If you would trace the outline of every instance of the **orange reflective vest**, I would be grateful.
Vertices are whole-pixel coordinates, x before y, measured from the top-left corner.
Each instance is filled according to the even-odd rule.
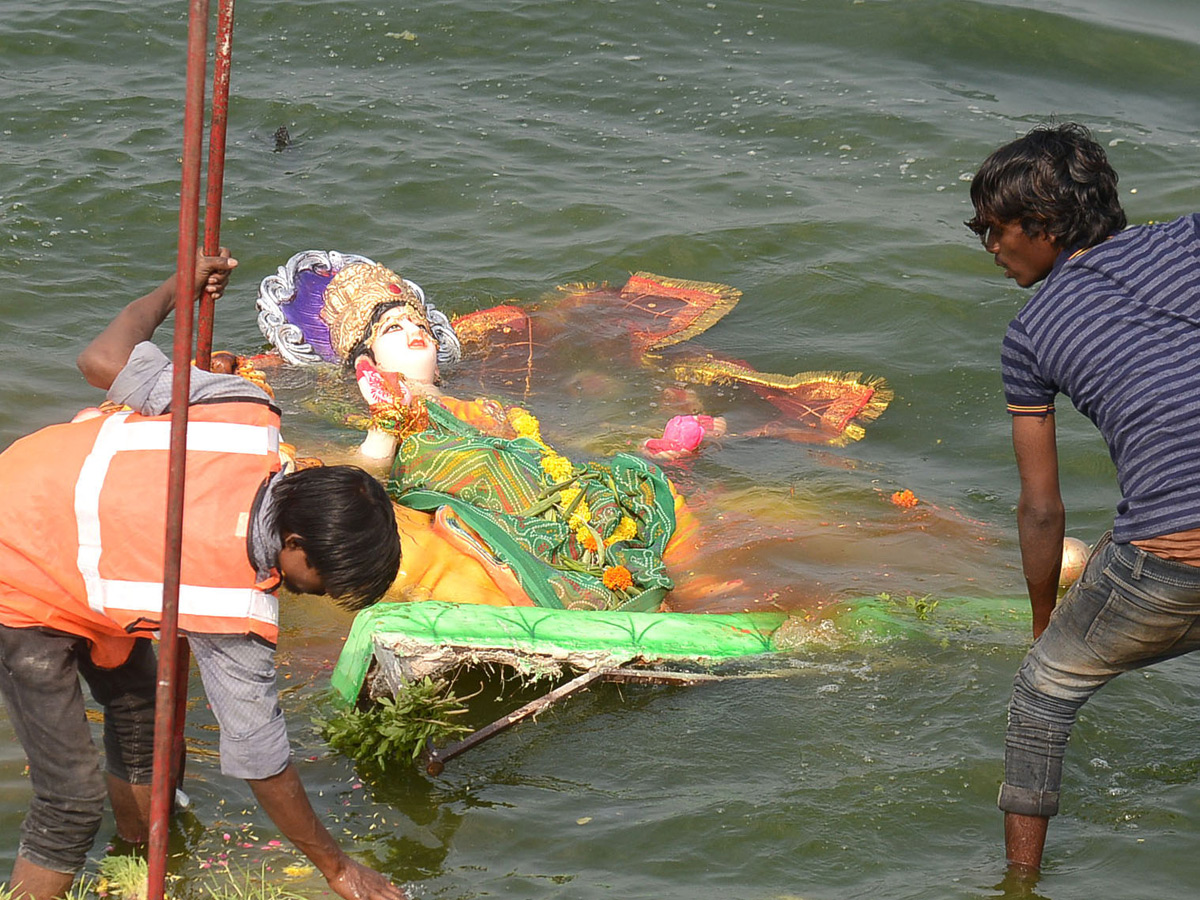
[[[0,497],[4,497],[4,513],[0,518],[0,624],[16,627],[45,626],[89,638],[95,663],[110,667],[124,662],[136,633],[157,630],[161,615],[165,547],[170,417],[120,412],[46,428],[16,442],[0,456]],[[248,555],[248,532],[254,499],[269,475],[279,470],[279,412],[264,400],[198,402],[189,408],[178,628],[183,632],[253,634],[273,644],[278,636],[277,580],[259,585]]]

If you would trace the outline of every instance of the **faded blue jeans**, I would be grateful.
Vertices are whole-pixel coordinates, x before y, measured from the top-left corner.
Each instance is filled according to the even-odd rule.
[[[1015,678],[1005,742],[1005,776],[997,804],[1004,812],[1049,816],[1058,813],[1063,757],[1072,726],[1082,705],[1105,684],[1119,674],[1200,649],[1200,568],[1164,560],[1131,544],[1116,544],[1107,533],[1092,553],[1082,574],[1055,609],[1046,629],[1030,649]]]

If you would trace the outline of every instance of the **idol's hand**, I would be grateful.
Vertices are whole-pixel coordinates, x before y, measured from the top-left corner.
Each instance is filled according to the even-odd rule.
[[[382,372],[375,367],[367,356],[359,356],[356,365],[356,379],[361,394],[372,409],[384,407],[406,407],[412,404],[414,395],[402,378],[396,373]]]
[[[726,428],[725,420],[720,417],[691,415],[687,416],[675,416],[665,425],[663,438],[647,440],[643,445],[644,452],[653,459],[664,460],[676,459],[696,453],[706,437],[724,435]]]

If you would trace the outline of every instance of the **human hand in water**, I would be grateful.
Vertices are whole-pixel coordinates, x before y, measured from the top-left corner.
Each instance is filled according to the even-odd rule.
[[[331,889],[345,900],[408,900],[408,894],[393,884],[386,877],[372,869],[352,859],[347,858],[345,864],[337,875],[327,879]]]

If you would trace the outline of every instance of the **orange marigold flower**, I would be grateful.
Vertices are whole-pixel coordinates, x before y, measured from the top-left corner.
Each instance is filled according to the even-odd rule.
[[[603,576],[603,582],[606,587],[613,591],[623,590],[632,587],[633,583],[631,574],[626,567],[618,565],[606,569]]]
[[[595,536],[590,530],[585,530],[578,534],[578,538],[584,549],[593,552],[597,551],[597,544]]]
[[[920,502],[911,490],[905,489],[906,490],[894,492],[891,496],[891,502],[895,505],[902,508],[911,508],[916,506]]]

